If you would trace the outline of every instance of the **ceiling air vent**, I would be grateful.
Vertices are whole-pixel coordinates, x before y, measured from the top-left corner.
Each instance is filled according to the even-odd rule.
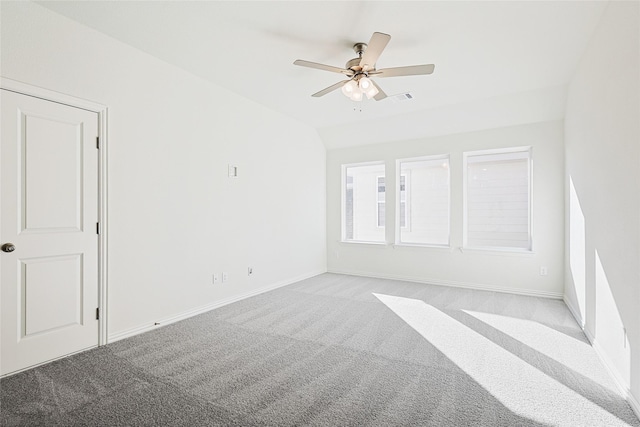
[[[405,101],[413,99],[413,96],[409,93],[402,93],[404,94],[400,94],[392,96],[392,98],[394,102],[398,102]]]

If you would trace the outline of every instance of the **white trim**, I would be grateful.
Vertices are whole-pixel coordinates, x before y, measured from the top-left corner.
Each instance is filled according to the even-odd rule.
[[[630,392],[627,397],[627,400],[633,410],[638,418],[640,419],[640,403]]]
[[[593,348],[600,359],[602,363],[614,381],[620,392],[627,397],[630,395],[630,391],[626,383],[615,368],[613,363],[604,350],[597,339],[591,339],[589,336]]]
[[[109,233],[108,208],[108,108],[105,107],[102,111],[98,112],[99,118],[99,136],[100,140],[99,157],[99,219],[100,225],[99,248],[99,283],[101,284],[99,288],[99,306],[100,310],[99,329],[99,345],[106,345],[108,342],[108,238]]]
[[[107,151],[108,143],[107,139],[108,133],[108,107],[95,102],[10,79],[0,76],[0,85],[2,89],[78,108],[97,113],[98,117],[98,135],[100,139],[100,145],[98,165],[99,172],[98,181],[99,186],[98,193],[99,208],[98,219],[100,223],[98,273],[98,305],[100,312],[98,340],[98,345],[103,345],[107,343],[108,307],[107,291],[108,287],[107,275],[108,267],[108,248],[107,244],[108,222],[108,211],[107,207],[108,197],[108,158]]]
[[[443,249],[449,251],[447,252],[452,252],[452,246],[448,245],[427,244],[419,243],[396,243],[392,245],[394,249],[398,247],[409,247],[418,248],[439,249]]]
[[[385,225],[380,226],[380,215],[379,217],[380,209],[380,202],[386,210],[386,185],[387,187],[386,179],[386,175],[376,176],[376,187],[375,191],[376,197],[376,228],[386,228],[386,211],[385,214]],[[380,178],[384,179],[383,180],[383,184],[385,189],[384,194],[384,200],[382,201],[379,200],[379,196]],[[345,188],[346,190],[346,185]]]
[[[98,113],[102,112],[107,108],[104,105],[91,101],[40,87],[3,77],[0,77],[0,84],[3,89],[31,96],[79,108]]]
[[[362,166],[363,167],[368,166],[385,165],[386,167],[386,162],[383,160],[379,160],[377,161],[369,161],[363,162],[349,163],[343,164],[341,165],[343,169],[345,169],[351,167],[358,167]]]
[[[341,188],[340,191],[341,195],[340,208],[340,212],[341,212],[340,216],[341,232],[340,237],[341,241],[345,241],[346,231],[346,223],[345,219],[346,211],[345,207],[346,203],[346,177],[347,169],[348,165],[343,164],[341,167],[341,175],[340,184]]]
[[[585,326],[585,324],[579,313],[566,297],[566,295],[562,298],[566,305],[585,335],[603,365],[613,380],[619,390],[626,399],[636,416],[640,419],[640,404],[637,399],[633,396],[628,385],[621,377],[608,356],[595,338]]]
[[[3,379],[14,375],[24,371],[30,370],[37,367],[48,364],[55,361],[59,360],[81,353],[97,348],[99,346],[91,346],[86,348],[79,350],[60,356],[41,362],[1,375],[0,376]]]
[[[534,251],[521,248],[515,248],[493,247],[461,247],[460,250],[462,253],[467,252],[473,252],[485,254],[496,255],[502,256],[505,255],[520,255],[529,256],[537,254]]]
[[[584,320],[581,317],[579,310],[577,310],[573,304],[569,301],[566,295],[564,295],[562,299],[565,304],[574,318],[574,319],[578,324],[584,332],[585,326]]]
[[[109,343],[117,341],[159,328],[215,309],[251,297],[282,287],[326,273],[326,270],[320,270],[278,282],[238,295],[220,300],[171,316],[161,319],[151,324],[146,324],[109,335]]]
[[[386,246],[390,245],[389,243],[382,241],[379,242],[375,241],[369,241],[349,240],[342,240],[338,243],[353,244],[376,245],[379,246]]]
[[[525,289],[516,289],[486,284],[452,281],[400,275],[396,275],[372,274],[368,272],[364,272],[337,270],[328,270],[329,273],[348,275],[354,276],[375,278],[395,280],[434,285],[469,289],[504,293],[539,297],[562,300],[564,294],[560,292],[554,292]]]
[[[399,172],[398,165],[396,165],[396,177],[395,194],[396,198],[395,209],[395,225],[396,235],[393,241],[397,241],[399,235],[398,230],[403,229],[401,230],[410,231],[411,229],[410,200],[409,191],[410,173],[405,173],[403,174]],[[402,177],[405,178],[405,226],[401,226],[402,214],[401,204],[402,202],[402,192],[401,187]]]
[[[477,150],[471,151],[467,151],[463,153],[463,157],[468,156],[490,155],[493,154],[517,153],[521,152],[530,151],[532,146],[517,146],[515,147],[509,147],[489,149]]]
[[[535,225],[534,214],[534,206],[535,208],[534,199],[534,176],[533,172],[534,168],[534,159],[533,146],[529,146],[528,151],[528,160],[529,196],[529,207],[528,211],[529,227],[529,252],[535,252],[536,246],[536,240],[534,237],[534,229]]]
[[[595,340],[595,338],[589,330],[585,328],[582,328],[583,332],[587,338],[592,347]]]
[[[597,340],[596,340],[583,328],[584,331],[592,344],[592,346],[599,358],[605,368],[622,394],[630,405],[636,416],[640,419],[640,405],[632,394],[629,386],[620,375],[618,371],[614,366],[615,366]]]

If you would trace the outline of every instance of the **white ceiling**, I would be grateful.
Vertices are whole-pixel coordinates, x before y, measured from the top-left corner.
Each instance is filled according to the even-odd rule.
[[[266,106],[302,121],[328,135],[344,130],[363,129],[362,123],[397,123],[400,116],[429,120],[436,127],[460,113],[442,114],[454,105],[476,105],[484,99],[503,104],[520,93],[545,93],[551,88],[565,88],[606,6],[606,2],[566,1],[470,1],[393,1],[387,2],[245,1],[140,1],[46,1],[39,4]],[[311,94],[343,79],[342,75],[292,65],[294,60],[302,59],[340,67],[356,55],[351,46],[356,42],[367,42],[374,31],[386,32],[393,37],[376,64],[378,68],[434,63],[436,67],[433,75],[376,79],[388,95],[410,92],[414,99],[395,103],[392,99],[354,103],[337,91],[320,98],[311,98]]]

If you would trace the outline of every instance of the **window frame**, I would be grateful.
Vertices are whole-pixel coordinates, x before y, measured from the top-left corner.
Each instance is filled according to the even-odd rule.
[[[399,177],[397,179],[397,183],[396,198],[399,200],[396,207],[396,220],[400,225],[400,230],[411,230],[411,225],[409,212],[410,204],[410,199],[408,195],[410,186],[409,182],[410,180],[410,174],[404,173],[406,174],[399,174]],[[402,195],[400,186],[403,175],[405,178],[405,226],[402,226],[400,222],[401,218],[401,211],[402,213],[401,204],[402,202],[401,197]]]
[[[377,175],[376,178],[376,226],[379,228],[386,228],[386,211],[385,214],[385,224],[380,226],[380,204],[384,205],[383,206],[383,210],[386,209],[386,176]],[[380,179],[382,177],[385,190],[384,193],[384,197],[382,201],[379,200],[380,190],[379,192],[380,183]]]
[[[412,157],[408,158],[396,159],[396,201],[395,206],[397,214],[395,228],[395,246],[425,247],[430,248],[451,249],[451,220],[452,206],[451,165],[451,153],[446,154],[442,154]],[[430,160],[446,160],[448,165],[447,169],[448,197],[448,236],[446,244],[426,243],[403,242],[401,238],[401,230],[410,230],[410,214],[411,198],[409,194],[410,184],[409,173],[401,173],[402,163],[409,162],[429,161]],[[406,223],[407,227],[400,227],[400,188],[400,176],[405,174],[406,196],[406,214],[407,218]]]
[[[463,212],[463,250],[503,252],[525,254],[530,254],[534,253],[533,213],[534,211],[533,188],[533,151],[532,146],[519,146],[515,147],[510,147],[491,149],[463,152],[462,159],[462,168],[463,204],[462,208]],[[527,172],[528,181],[528,248],[505,247],[495,246],[470,246],[468,243],[468,159],[475,156],[505,154],[509,154],[512,153],[527,153],[528,159],[528,174]]]

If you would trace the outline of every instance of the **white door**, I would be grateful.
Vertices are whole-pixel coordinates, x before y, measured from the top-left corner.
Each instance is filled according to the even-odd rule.
[[[1,89],[0,203],[0,293],[1,323],[0,376],[98,345],[98,237],[97,232],[98,210],[98,117],[97,113]]]

